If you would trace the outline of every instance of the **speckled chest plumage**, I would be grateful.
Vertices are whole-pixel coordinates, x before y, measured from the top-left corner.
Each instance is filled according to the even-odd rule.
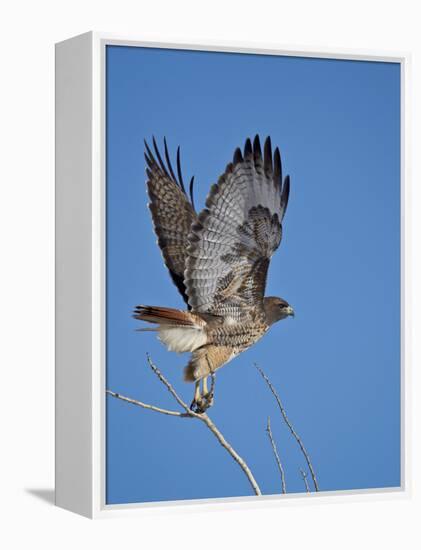
[[[237,354],[248,348],[260,339],[265,334],[269,327],[263,320],[261,317],[258,320],[232,324],[225,322],[223,324],[216,326],[212,326],[212,323],[207,327],[208,343],[218,346],[229,346],[235,349]]]

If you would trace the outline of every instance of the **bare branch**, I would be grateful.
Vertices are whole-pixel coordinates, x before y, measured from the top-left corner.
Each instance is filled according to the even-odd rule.
[[[114,397],[127,402],[141,407],[147,409],[164,414],[174,416],[186,416],[186,414],[176,411],[169,410],[158,407],[148,404],[142,402],[131,398],[126,397],[118,393],[114,392],[110,390],[106,390],[106,393]]]
[[[307,479],[307,474],[301,467],[300,470],[301,476],[304,482],[307,494],[308,493],[310,493],[310,490],[309,485]]]
[[[247,477],[256,495],[262,495],[261,491],[251,471],[248,466],[244,460],[233,448],[227,441],[219,430],[215,425],[208,415],[206,413],[196,416],[201,420],[202,420],[219,441],[219,442],[239,465]]]
[[[268,434],[269,439],[272,446],[273,451],[280,473],[281,479],[282,493],[285,494],[286,492],[285,474],[277,449],[276,444],[274,440],[271,428],[270,419],[270,417],[268,417],[266,430]]]
[[[189,407],[178,395],[173,387],[156,366],[153,362],[149,354],[147,354],[147,360],[149,365],[152,370],[157,376],[162,383],[166,386],[168,390],[180,406],[191,416],[195,416],[195,413],[192,412]]]
[[[184,409],[184,413],[165,409],[144,403],[140,401],[126,397],[118,393],[108,390],[107,393],[114,397],[149,410],[172,416],[177,416],[181,418],[195,418],[204,423],[216,438],[221,445],[231,456],[240,467],[246,476],[255,494],[260,496],[262,493],[250,469],[244,459],[237,453],[229,442],[225,438],[207,414],[205,413],[200,414],[190,410],[189,406],[185,403],[177,393],[171,384],[154,364],[149,355],[147,355],[148,364],[159,379],[168,390],[179,405]],[[212,389],[214,380],[212,377]]]
[[[300,437],[295,430],[290,421],[287,415],[280,398],[276,390],[263,370],[256,364],[255,366],[265,381],[276,400],[281,413],[283,418],[291,433],[296,440],[306,461],[311,474],[314,486],[316,492],[319,491],[316,475],[309,456]]]

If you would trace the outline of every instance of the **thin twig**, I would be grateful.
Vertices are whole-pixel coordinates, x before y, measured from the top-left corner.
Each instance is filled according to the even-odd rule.
[[[118,393],[114,392],[110,390],[106,390],[106,393],[114,397],[127,402],[141,407],[147,409],[164,414],[174,416],[187,416],[186,414],[178,411],[174,411],[165,409],[148,404],[142,402],[131,398],[126,397]]]
[[[147,359],[149,366],[163,384],[168,390],[179,405],[184,409],[184,413],[165,409],[144,403],[138,400],[132,399],[107,389],[107,394],[119,399],[141,407],[147,409],[164,414],[184,418],[195,418],[203,422],[217,439],[223,448],[227,451],[240,467],[246,476],[255,494],[260,496],[262,493],[250,469],[244,460],[234,449],[231,445],[225,438],[210,418],[206,413],[199,414],[191,410],[187,404],[182,400],[173,387],[152,361],[148,354]]]
[[[285,474],[277,449],[276,444],[274,440],[271,428],[270,420],[269,416],[267,422],[267,427],[266,429],[273,451],[280,473],[281,479],[282,493],[285,494],[286,492]]]
[[[316,492],[319,491],[316,475],[309,456],[300,437],[295,430],[290,421],[287,415],[280,398],[276,390],[263,370],[255,363],[255,366],[267,384],[269,388],[274,396],[276,400],[280,410],[283,418],[291,433],[296,440],[306,461],[311,474],[314,486]]]
[[[301,467],[300,470],[301,476],[304,482],[307,494],[308,493],[310,493],[310,490],[309,485],[307,479],[307,474]]]
[[[149,354],[147,354],[147,360],[150,367],[159,379],[167,388],[177,402],[190,416],[194,416],[194,415],[188,406],[178,395],[173,387],[164,376],[156,366],[153,362]]]

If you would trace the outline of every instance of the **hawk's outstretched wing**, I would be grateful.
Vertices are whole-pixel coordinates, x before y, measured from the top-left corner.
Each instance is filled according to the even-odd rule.
[[[279,148],[272,154],[270,138],[266,138],[263,156],[257,135],[253,144],[247,139],[243,154],[239,148],[234,153],[233,162],[229,164],[217,183],[212,186],[206,202],[206,208],[201,212],[188,237],[189,243],[184,283],[191,308],[195,311],[230,317],[236,322],[246,320],[252,310],[258,311],[262,309],[268,268],[271,257],[280,244],[282,232],[281,224],[286,210],[289,194],[289,176],[282,182],[282,172]]]
[[[186,261],[188,241],[187,239],[192,223],[198,219],[193,204],[193,177],[190,182],[190,200],[186,192],[181,171],[179,147],[177,151],[177,170],[178,180],[171,165],[166,142],[164,138],[166,165],[163,161],[153,138],[153,146],[156,159],[145,141],[145,158],[148,166],[146,171],[148,176],[147,185],[150,200],[149,207],[152,215],[154,227],[158,240],[158,244],[162,252],[165,263],[174,282],[186,303],[188,303],[184,281],[184,273]]]

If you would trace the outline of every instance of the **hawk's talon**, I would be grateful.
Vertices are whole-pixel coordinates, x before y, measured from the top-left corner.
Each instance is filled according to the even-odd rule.
[[[193,400],[190,406],[190,410],[195,413],[198,414],[202,414],[204,413],[206,409],[203,405],[201,401],[195,400]]]
[[[201,398],[194,398],[190,406],[191,411],[197,414],[204,414],[208,408],[212,406],[214,402],[213,392],[209,392],[199,397]]]
[[[203,395],[202,394],[202,399],[204,402],[206,409],[212,407],[214,403],[214,395],[212,391],[210,391]]]
[[[189,409],[193,412],[197,413],[197,409],[198,405],[197,401],[194,399],[191,403]]]

